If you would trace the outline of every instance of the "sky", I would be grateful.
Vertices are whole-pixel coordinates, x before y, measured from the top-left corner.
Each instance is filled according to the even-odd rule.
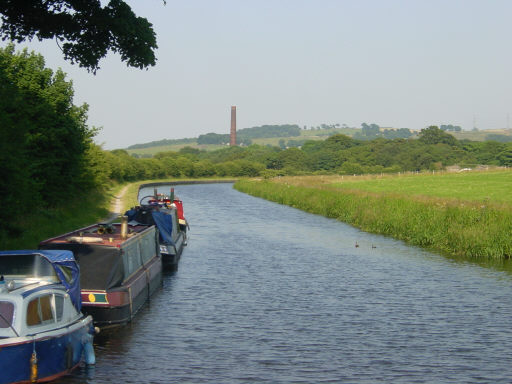
[[[464,130],[512,128],[512,51],[510,25],[512,14],[512,0],[176,0],[127,0],[135,13],[151,21],[157,35],[157,65],[146,70],[130,68],[116,54],[110,54],[100,62],[101,69],[94,75],[79,67],[63,60],[62,54],[54,41],[33,42],[16,46],[27,46],[45,57],[47,68],[61,68],[74,83],[75,104],[89,103],[89,125],[103,128],[94,140],[105,149],[125,148],[134,144],[166,139],[188,138],[211,132],[229,134],[231,105],[237,105],[237,129],[270,124],[298,124],[302,127],[337,123],[359,128],[363,122],[377,124],[383,127],[421,129],[430,125],[455,124]]]

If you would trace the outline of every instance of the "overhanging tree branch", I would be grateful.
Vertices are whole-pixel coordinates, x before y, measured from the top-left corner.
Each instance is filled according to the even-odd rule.
[[[64,58],[94,73],[99,67],[99,62],[109,51],[118,53],[128,66],[142,69],[155,65],[156,36],[151,23],[146,19],[135,15],[128,4],[121,0],[111,0],[104,8],[99,0],[0,0],[0,13],[1,17],[0,36],[3,40],[11,40],[17,42],[31,40],[35,37],[41,40],[54,38],[62,42],[61,48],[64,54]]]

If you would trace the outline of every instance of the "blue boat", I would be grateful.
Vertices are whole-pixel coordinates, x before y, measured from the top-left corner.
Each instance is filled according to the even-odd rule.
[[[0,251],[0,384],[11,383],[24,383],[49,381],[69,373],[81,363],[83,354],[87,364],[95,364],[94,352],[92,342],[94,330],[91,316],[84,316],[81,312],[79,269],[72,252],[63,250],[55,251],[51,250],[37,251]]]
[[[154,226],[158,227],[160,252],[162,257],[162,265],[164,270],[176,271],[184,247],[187,243],[187,231],[188,225],[183,213],[183,202],[174,196],[174,188],[171,188],[171,192],[170,196],[159,194],[154,189],[154,194],[143,197],[140,201],[140,205],[132,208],[124,213],[133,225],[140,224]]]

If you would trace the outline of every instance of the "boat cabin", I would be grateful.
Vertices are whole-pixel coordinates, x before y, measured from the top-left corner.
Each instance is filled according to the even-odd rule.
[[[163,194],[158,194],[155,189],[154,195],[150,195],[143,197],[140,201],[140,205],[132,208],[125,213],[130,223],[137,224],[143,224],[157,227],[159,234],[159,243],[163,266],[166,270],[177,270],[179,261],[184,247],[187,243],[187,224],[183,214],[183,205],[182,201],[174,197],[174,191],[172,188],[170,197]]]
[[[83,228],[44,241],[39,244],[40,249],[65,249],[73,252],[80,267],[81,296],[83,305],[83,312],[92,315],[95,323],[102,326],[123,324],[131,320],[136,313],[161,284],[162,278],[162,266],[156,228],[143,225],[130,225],[125,221],[120,224],[97,224]]]
[[[84,354],[86,364],[94,364],[93,333],[92,318],[81,313],[79,269],[71,251],[34,250],[32,251],[0,251],[0,384],[12,383],[49,381],[66,374],[79,365]]]
[[[66,259],[70,253],[64,254],[60,263],[52,265],[47,256],[56,252],[33,253],[33,251],[24,254],[16,251],[17,255],[10,252],[0,252],[0,338],[27,335],[53,329],[60,324],[62,326],[80,317],[80,300],[78,282],[78,268],[73,267],[74,260]]]

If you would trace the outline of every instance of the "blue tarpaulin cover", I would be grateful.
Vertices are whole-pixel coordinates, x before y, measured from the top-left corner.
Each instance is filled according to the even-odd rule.
[[[80,281],[79,274],[79,267],[72,252],[67,250],[14,250],[12,251],[0,251],[0,257],[7,256],[30,255],[43,257],[45,259],[52,265],[59,279],[66,289],[74,305],[79,312],[81,308]],[[67,276],[62,267],[66,268],[71,273],[71,277]]]
[[[160,243],[171,245],[175,245],[172,238],[173,226],[173,216],[162,212],[152,210],[152,216],[159,231]]]

